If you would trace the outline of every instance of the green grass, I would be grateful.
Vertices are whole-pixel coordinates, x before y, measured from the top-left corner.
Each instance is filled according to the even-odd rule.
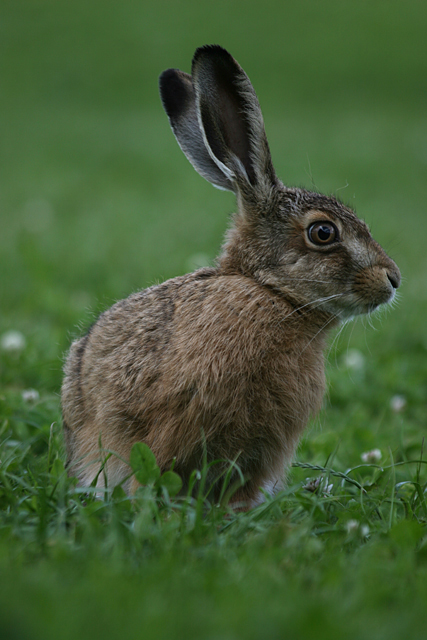
[[[0,26],[0,111],[0,339],[7,331],[19,331],[26,341],[20,350],[0,349],[0,636],[6,638],[201,638],[209,640],[251,638],[381,639],[424,638],[427,619],[427,470],[422,449],[427,425],[427,316],[426,199],[427,134],[425,100],[427,8],[415,0],[405,2],[272,1],[162,2],[64,2],[17,0],[2,7]],[[101,500],[81,491],[65,474],[59,398],[63,357],[73,337],[115,300],[152,283],[188,271],[197,260],[214,261],[234,203],[232,195],[216,191],[195,173],[173,139],[157,93],[157,76],[170,65],[188,70],[195,47],[212,41],[224,45],[243,64],[259,94],[276,168],[283,181],[341,195],[370,225],[374,235],[400,266],[403,278],[398,306],[385,314],[347,326],[328,354],[329,391],[321,415],[309,426],[285,491],[249,513],[235,513],[195,500],[159,497],[157,489],[143,488],[134,503],[118,492]],[[364,464],[360,456],[376,448],[383,454],[378,462]],[[318,477],[323,480],[315,493],[303,488]],[[22,393],[34,388],[39,395],[25,401]],[[396,412],[395,396],[405,397],[406,404]]]

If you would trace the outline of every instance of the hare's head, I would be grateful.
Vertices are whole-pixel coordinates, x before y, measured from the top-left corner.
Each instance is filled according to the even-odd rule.
[[[215,45],[198,48],[193,59],[191,76],[176,69],[168,69],[160,76],[160,90],[163,104],[180,147],[198,172],[218,188],[233,191],[238,199],[238,212],[229,233],[219,264],[224,273],[236,273],[248,276],[283,293],[294,306],[313,308],[343,318],[372,311],[380,305],[391,301],[400,282],[400,274],[396,265],[373,239],[366,224],[357,218],[354,212],[334,198],[303,190],[285,187],[276,176],[272,163],[259,102],[249,79],[237,62],[221,47]]]

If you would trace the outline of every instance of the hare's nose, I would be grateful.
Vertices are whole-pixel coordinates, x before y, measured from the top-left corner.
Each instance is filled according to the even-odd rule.
[[[394,270],[389,270],[389,269],[386,271],[388,279],[394,289],[397,289],[400,285],[401,280],[401,276],[399,271],[397,268]]]

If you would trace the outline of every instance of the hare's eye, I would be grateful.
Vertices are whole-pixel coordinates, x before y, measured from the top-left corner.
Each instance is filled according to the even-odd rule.
[[[310,240],[313,244],[320,245],[325,245],[330,244],[334,242],[338,239],[338,231],[335,225],[330,222],[318,222],[311,225],[308,230],[308,236]]]

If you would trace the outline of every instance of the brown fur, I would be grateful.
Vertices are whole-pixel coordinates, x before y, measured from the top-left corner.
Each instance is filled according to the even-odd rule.
[[[257,99],[247,76],[228,53],[216,46],[197,50],[193,63],[193,77],[170,69],[161,78],[162,99],[179,143],[198,171],[216,185],[236,191],[239,208],[216,267],[173,279],[118,302],[101,316],[86,336],[73,343],[66,363],[62,397],[65,436],[71,470],[86,485],[97,475],[100,462],[100,436],[103,448],[118,453],[107,462],[109,483],[114,486],[130,473],[126,464],[133,443],[143,441],[151,447],[163,472],[173,464],[185,483],[203,461],[224,460],[210,469],[211,484],[235,459],[247,481],[235,497],[250,507],[262,499],[261,487],[271,493],[282,486],[283,478],[307,421],[320,408],[325,386],[323,354],[327,332],[344,318],[369,311],[391,299],[401,277],[395,264],[373,240],[366,225],[336,199],[298,189],[287,189],[274,175]],[[317,221],[335,224],[340,241],[319,247],[310,240],[308,229]],[[215,485],[213,495],[217,497],[220,487]],[[129,492],[136,487],[128,482]]]

